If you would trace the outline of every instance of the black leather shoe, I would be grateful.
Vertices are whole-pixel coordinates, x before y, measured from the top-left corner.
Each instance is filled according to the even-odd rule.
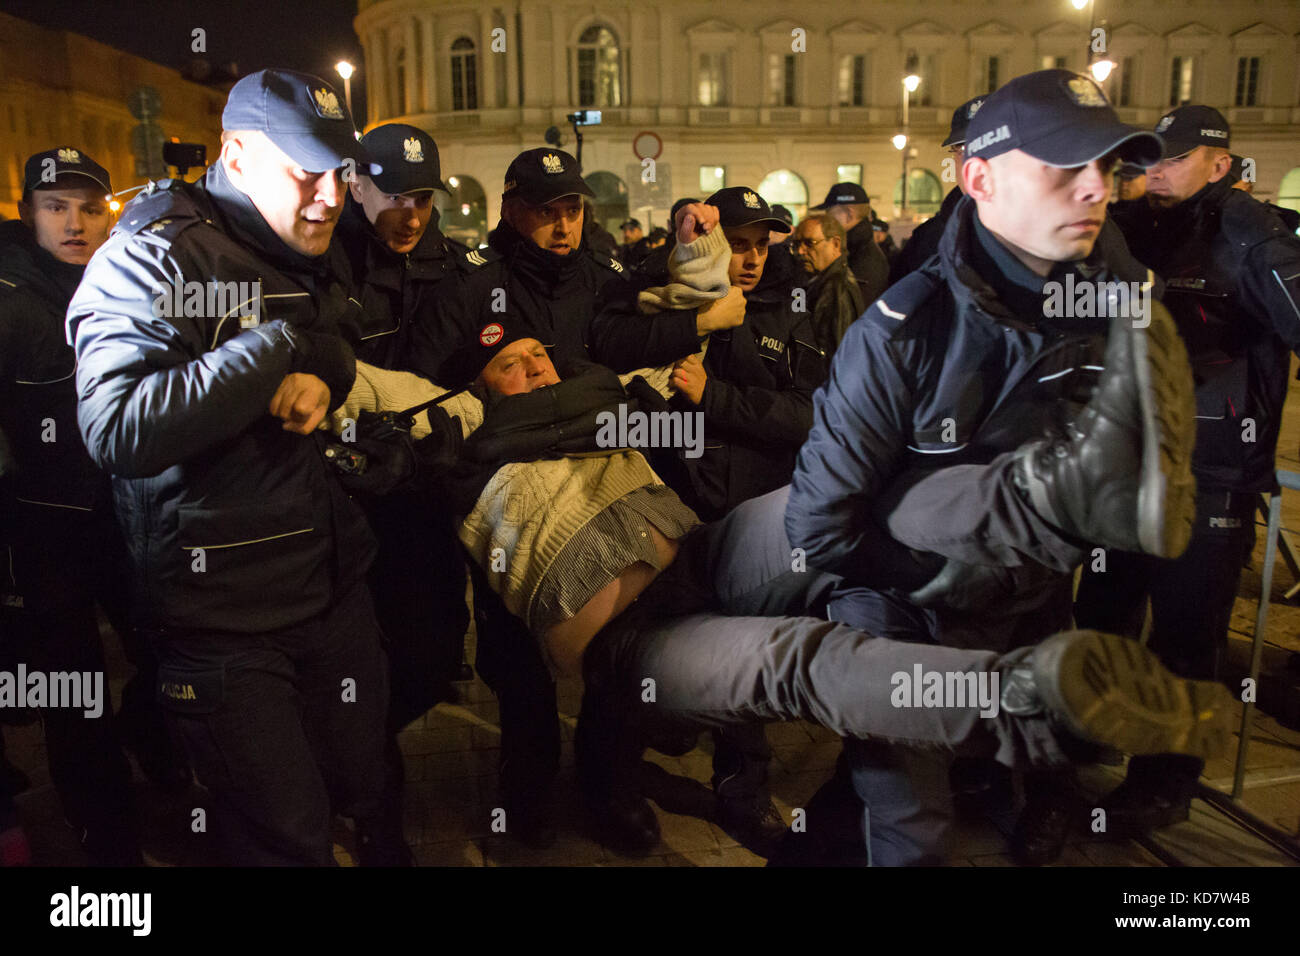
[[[789,831],[788,826],[770,800],[765,797],[731,798],[719,794],[716,802],[715,819],[719,826],[745,848],[765,858],[772,856]]]
[[[1042,739],[1044,716],[1057,747],[1069,757],[1069,736],[1095,744],[1111,746],[1131,754],[1182,754],[1206,759],[1225,751],[1232,737],[1234,702],[1228,688],[1216,682],[1180,679],[1165,669],[1155,654],[1131,639],[1082,629],[1053,635],[1025,654],[1017,650],[1003,659],[1012,665],[1002,668],[1000,702],[1003,713],[1028,719],[1012,722],[1032,760],[1035,752],[1060,759]]]
[[[1073,823],[1077,816],[1077,803],[1071,795],[1057,790],[1051,790],[1044,793],[1031,795],[1017,820],[1009,841],[1012,858],[1021,866],[1042,866],[1056,861],[1063,851]]]
[[[637,857],[644,856],[660,843],[661,833],[655,812],[646,799],[637,795],[623,794],[591,808],[600,842],[621,855]]]
[[[1101,805],[1105,813],[1107,835],[1138,836],[1163,827],[1186,821],[1190,812],[1191,792],[1171,793],[1127,779],[1104,798]]]
[[[1153,301],[1145,328],[1137,328],[1133,318],[1111,319],[1104,365],[1096,392],[1081,416],[1067,427],[1067,436],[1022,445],[1014,480],[1035,511],[1052,524],[1087,542],[1169,558],[1179,557],[1188,546],[1195,515],[1195,483],[1191,473],[1191,457],[1195,436],[1194,385],[1186,352],[1168,311]]]

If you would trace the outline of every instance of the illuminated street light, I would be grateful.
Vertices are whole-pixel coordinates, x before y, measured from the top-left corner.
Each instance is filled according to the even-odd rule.
[[[452,176],[447,179],[447,183],[454,189],[459,187],[459,182],[458,177]]]
[[[903,79],[903,84],[908,92],[915,92],[921,82],[921,78],[914,74],[910,74]]]
[[[1104,83],[1116,66],[1114,62],[1108,58],[1103,58],[1092,63],[1089,68],[1093,76],[1098,83]]]
[[[1071,0],[1072,7],[1077,10],[1082,10],[1088,4],[1089,0]]]
[[[892,143],[896,149],[901,150],[906,147],[908,140],[907,136],[902,134],[897,134],[892,137]]]
[[[350,94],[350,80],[354,72],[354,68],[352,64],[345,60],[341,60],[335,65],[335,69],[343,79],[345,86],[345,99],[348,109],[350,115],[352,111],[352,106]]]

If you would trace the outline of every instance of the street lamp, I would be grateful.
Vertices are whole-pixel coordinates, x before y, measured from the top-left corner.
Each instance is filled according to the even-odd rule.
[[[352,114],[352,106],[350,94],[350,79],[354,72],[354,68],[352,64],[345,60],[341,60],[335,66],[336,70],[342,78],[345,85],[345,100],[349,113]]]

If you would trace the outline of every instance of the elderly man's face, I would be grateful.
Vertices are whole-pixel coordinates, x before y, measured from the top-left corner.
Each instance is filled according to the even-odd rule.
[[[1089,255],[1105,220],[1113,173],[1120,160],[1114,153],[1083,166],[1064,168],[1050,166],[1021,151],[1016,149],[988,160],[970,159],[962,169],[967,194],[977,199],[979,219],[1031,269],[1045,276],[1054,262],[1075,261]]]
[[[1189,198],[1209,183],[1221,180],[1231,170],[1231,156],[1226,151],[1201,145],[1182,155],[1165,159],[1147,168],[1146,195],[1148,203],[1154,208],[1170,208]]]
[[[433,212],[433,194],[432,190],[392,195],[383,193],[368,176],[360,176],[351,185],[352,198],[359,204],[381,240],[395,253],[403,254],[411,252],[420,241],[432,220]]]
[[[30,202],[19,204],[20,218],[33,232],[38,245],[62,262],[84,266],[96,250],[106,242],[110,222],[105,194],[101,186],[93,184],[86,186],[70,186],[58,189],[41,189],[32,191]],[[64,178],[65,183],[90,183],[84,176]]]
[[[839,258],[841,251],[840,240],[836,238],[826,239],[821,223],[815,219],[806,219],[795,228],[790,247],[797,255],[805,270],[813,275],[823,271]]]
[[[566,255],[577,250],[581,242],[584,213],[583,203],[580,196],[565,196],[539,206],[534,206],[521,202],[515,205],[511,223],[517,232],[529,238],[541,249],[560,255]]]
[[[541,387],[558,384],[560,378],[543,344],[537,339],[520,339],[503,348],[484,369],[480,376],[482,383],[493,392],[502,395],[512,395],[530,392]]]
[[[324,171],[305,171],[260,132],[237,132],[228,137],[222,148],[221,161],[233,185],[247,196],[277,236],[296,252],[311,257],[323,255],[327,249],[343,206],[344,190],[339,169]]]

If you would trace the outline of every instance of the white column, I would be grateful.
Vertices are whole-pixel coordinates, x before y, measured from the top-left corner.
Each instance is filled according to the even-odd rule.
[[[510,21],[506,24],[507,38],[506,67],[506,106],[519,107],[519,78],[518,73],[519,59],[522,52],[522,38],[517,34],[520,26],[519,5],[517,1],[506,11]]]
[[[413,17],[408,15],[404,18],[403,27],[403,42],[405,46],[405,60],[406,64],[405,87],[406,113],[412,113],[418,112],[420,108],[418,91],[420,82],[419,75],[421,66],[416,54],[416,25]]]
[[[366,49],[367,113],[368,125],[383,120],[388,114],[386,99],[386,90],[385,73],[387,66],[384,46],[385,40],[385,33],[382,28],[371,31]]]
[[[433,113],[439,110],[437,99],[437,72],[440,67],[440,58],[434,44],[434,32],[432,14],[422,14],[419,19],[422,41],[423,61],[421,65],[421,76],[423,92],[423,111]]]
[[[481,109],[494,109],[498,105],[496,96],[497,92],[496,77],[497,62],[503,54],[492,52],[492,32],[494,26],[491,7],[480,11],[480,39],[478,60],[481,65],[481,78],[479,102]]]

